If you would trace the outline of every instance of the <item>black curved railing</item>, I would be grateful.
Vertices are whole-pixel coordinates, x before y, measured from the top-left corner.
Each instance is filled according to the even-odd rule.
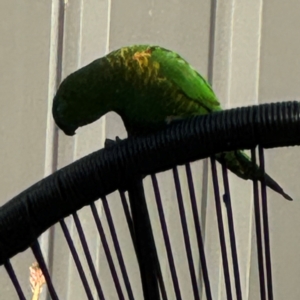
[[[142,177],[166,170],[196,160],[208,157],[220,152],[239,149],[254,149],[258,144],[263,148],[300,145],[300,103],[294,101],[239,108],[223,111],[204,116],[199,116],[183,121],[173,123],[164,130],[151,135],[119,141],[110,147],[97,151],[83,158],[60,170],[35,184],[12,199],[0,208],[0,265],[4,264],[13,256],[31,246],[35,248],[37,238],[51,226],[67,216],[98,199],[103,198],[110,193],[117,190],[123,191],[128,189],[139,190],[134,184],[140,181]]]

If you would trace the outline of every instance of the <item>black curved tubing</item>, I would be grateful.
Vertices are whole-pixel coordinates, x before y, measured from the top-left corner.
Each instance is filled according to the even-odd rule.
[[[183,121],[173,123],[164,130],[151,135],[137,138],[128,138],[108,148],[97,151],[67,166],[35,184],[15,197],[0,208],[0,265],[19,252],[28,248],[40,234],[58,221],[94,201],[118,189],[126,189],[127,184],[143,175],[147,175],[166,170],[178,165],[206,157],[219,152],[238,149],[250,149],[259,144],[265,148],[300,145],[300,103],[295,101],[239,108],[218,112],[204,116],[199,116]]]

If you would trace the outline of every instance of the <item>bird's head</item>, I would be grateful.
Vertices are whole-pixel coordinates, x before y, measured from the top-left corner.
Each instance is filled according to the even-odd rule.
[[[75,110],[76,103],[78,95],[72,88],[72,85],[68,76],[61,84],[54,98],[53,102],[52,111],[53,117],[57,126],[67,135],[71,136],[75,135],[75,132],[79,126],[78,122],[79,120],[78,116]]]
[[[108,91],[106,79],[102,71],[104,66],[100,59],[99,59],[73,73],[63,80],[53,100],[52,113],[57,126],[67,135],[73,136],[77,128],[86,125],[95,121],[110,110],[111,101],[107,91]]]
[[[75,135],[75,132],[79,126],[77,125],[75,120],[72,120],[72,118],[69,114],[68,109],[69,111],[69,106],[67,103],[67,99],[63,97],[65,96],[59,94],[58,91],[54,98],[53,102],[52,113],[56,124],[66,135],[71,136]]]

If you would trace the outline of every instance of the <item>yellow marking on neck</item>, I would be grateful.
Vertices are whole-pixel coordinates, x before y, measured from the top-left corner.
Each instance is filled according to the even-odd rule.
[[[140,74],[143,73],[144,83],[148,83],[148,81],[156,80],[160,66],[160,64],[156,61],[148,60],[151,56],[151,51],[152,50],[148,49],[147,50],[139,52],[135,52],[132,58],[137,61],[137,62],[139,66],[138,70],[137,70]]]
[[[147,49],[146,51],[138,52],[134,53],[133,58],[135,61],[136,59],[141,69],[142,70],[147,67],[149,63],[148,58],[151,57],[151,53],[147,52]]]

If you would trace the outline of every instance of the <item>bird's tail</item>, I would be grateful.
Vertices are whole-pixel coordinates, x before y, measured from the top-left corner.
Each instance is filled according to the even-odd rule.
[[[236,151],[227,152],[221,153],[216,155],[216,159],[221,163],[225,164],[227,168],[238,176],[244,179],[251,179],[251,180],[255,179],[261,181],[264,179],[267,186],[278,193],[282,195],[285,199],[289,200],[293,200],[290,196],[286,194],[279,184],[274,180],[267,174],[262,171],[257,165],[253,165],[250,158],[242,151],[238,150]]]

